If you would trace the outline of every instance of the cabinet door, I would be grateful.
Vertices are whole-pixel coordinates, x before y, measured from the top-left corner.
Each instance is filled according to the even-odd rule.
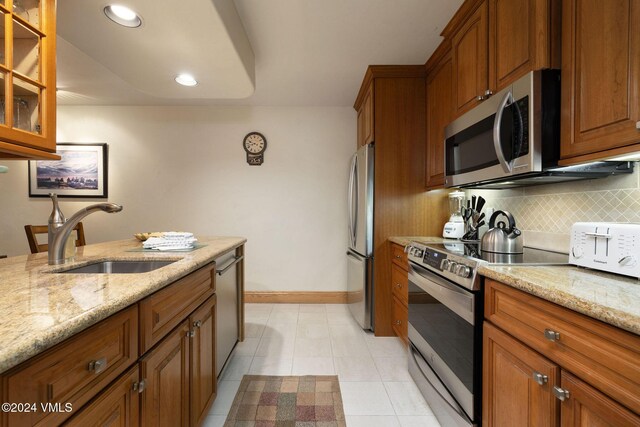
[[[407,306],[402,304],[402,303],[395,295],[392,299],[393,305],[392,327],[397,336],[402,339],[405,344],[409,343],[408,342],[408,311]]]
[[[483,426],[557,426],[559,421],[559,402],[554,396],[552,388],[559,380],[559,367],[489,323],[484,322],[483,355]]]
[[[636,415],[597,390],[566,371],[562,371],[562,377],[561,388],[569,392],[569,396],[561,403],[561,419],[563,427],[603,427],[605,426],[626,427],[636,426],[640,425],[640,416]]]
[[[636,0],[563,0],[562,51],[562,90],[561,155],[563,159],[591,153],[600,153],[599,155],[585,156],[581,160],[590,160],[613,154],[622,154],[640,149],[640,123],[640,36],[640,3]]]
[[[491,90],[497,92],[528,72],[536,69],[560,67],[559,49],[560,45],[560,2],[555,0],[490,0],[489,5],[489,79]]]
[[[358,147],[365,145],[373,141],[374,137],[373,120],[373,82],[369,87],[357,114],[357,128],[358,136],[357,134]]]
[[[454,84],[454,98],[456,114],[459,115],[475,106],[482,101],[477,97],[482,97],[488,89],[488,62],[487,58],[488,34],[487,16],[488,12],[487,1],[483,1],[457,32],[452,36],[452,49]]]
[[[444,186],[445,180],[445,162],[444,158],[445,134],[445,128],[452,120],[454,115],[453,110],[454,105],[452,101],[452,73],[453,67],[451,55],[447,54],[438,66],[431,71],[427,77],[427,139],[426,186],[431,189]]]
[[[10,158],[14,156],[28,158],[51,158],[56,148],[55,142],[56,132],[56,72],[55,61],[56,27],[56,0],[41,0],[15,1],[11,3],[1,2],[0,11],[3,24],[0,28],[3,41],[0,50],[0,127],[0,158]]]
[[[206,416],[211,405],[215,399],[217,381],[215,356],[216,352],[216,338],[215,334],[216,326],[216,296],[214,295],[195,311],[190,317],[191,325],[194,335],[191,342],[191,426],[199,426]]]
[[[130,371],[123,375],[93,401],[80,410],[69,422],[64,424],[67,427],[85,427],[89,426],[112,427],[135,427],[140,425],[139,420],[139,407],[140,395],[138,391],[139,384],[138,379],[139,372],[137,364]]]
[[[140,365],[141,377],[146,381],[146,388],[142,395],[141,424],[145,426],[164,426],[168,427],[189,426],[189,352],[190,330],[188,321],[184,321],[141,360]]]

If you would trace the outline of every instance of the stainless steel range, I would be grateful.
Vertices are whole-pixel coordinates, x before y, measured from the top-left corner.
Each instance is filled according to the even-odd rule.
[[[422,244],[413,242],[406,247],[409,260],[409,338],[410,344],[409,371],[442,426],[472,426],[481,424],[482,360],[482,329],[483,307],[482,281],[476,270],[482,264],[522,264],[533,265],[568,264],[568,255],[524,247],[524,253],[515,255],[481,253],[478,245],[456,242]]]

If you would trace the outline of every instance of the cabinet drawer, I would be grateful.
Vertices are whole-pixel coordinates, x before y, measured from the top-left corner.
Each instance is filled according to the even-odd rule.
[[[68,402],[76,411],[136,361],[138,353],[138,308],[134,306],[108,318],[20,366],[3,378],[3,386],[6,402],[27,402],[60,404],[64,407]],[[5,426],[58,425],[74,413],[56,412],[44,412],[40,410],[30,413],[12,413],[0,423]]]
[[[393,299],[393,309],[392,326],[398,337],[400,337],[407,345],[408,341],[408,310],[406,306],[401,303],[395,296]]]
[[[630,333],[515,289],[503,284],[487,279],[485,283],[485,317],[494,324],[592,385],[634,411],[640,414],[640,337]],[[558,334],[554,341],[550,340],[553,332]]]
[[[206,266],[190,274],[182,279],[144,299],[140,303],[140,354],[143,354],[157,343],[209,297],[215,293],[215,263],[211,263]]]
[[[391,284],[392,288],[392,292],[395,297],[402,303],[406,306],[408,305],[408,272],[400,268],[396,264],[392,264],[392,270],[391,274],[392,280]]]
[[[81,411],[64,425],[66,427],[108,426],[137,427],[139,423],[140,394],[134,386],[139,386],[139,367],[136,365],[123,375],[89,404],[83,407]]]
[[[391,247],[391,252],[392,262],[394,263],[403,269],[408,271],[408,259],[403,247],[392,242]]]

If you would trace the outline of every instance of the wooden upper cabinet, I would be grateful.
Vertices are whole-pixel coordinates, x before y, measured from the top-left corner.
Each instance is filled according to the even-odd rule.
[[[454,116],[454,105],[452,99],[453,67],[451,54],[449,50],[428,72],[426,88],[427,93],[426,98],[427,143],[426,154],[426,187],[430,189],[441,187],[445,184],[445,161],[444,157],[445,135],[445,127],[450,123]]]
[[[1,26],[0,33],[3,39],[0,45],[0,121],[0,158],[42,158],[59,159],[55,154],[56,146],[56,43],[55,0],[5,0],[0,3]]]
[[[482,98],[489,89],[488,78],[487,42],[488,38],[488,9],[487,0],[483,0],[465,21],[451,38],[454,81],[454,107],[457,114],[462,114],[482,102]]]
[[[371,83],[368,88],[364,97],[360,105],[357,109],[357,146],[359,147],[367,144],[373,142],[374,138],[374,130],[373,123],[374,125],[373,110],[373,83]]]
[[[597,159],[640,150],[640,36],[640,3],[636,0],[564,0],[562,12],[562,84],[561,159],[572,159],[564,164]]]
[[[489,0],[489,87],[495,93],[532,70],[547,68],[560,68],[560,38],[559,21],[561,3],[556,0]]]

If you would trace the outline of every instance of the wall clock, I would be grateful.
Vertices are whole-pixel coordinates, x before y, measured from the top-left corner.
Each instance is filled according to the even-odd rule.
[[[243,147],[246,152],[247,156],[247,163],[250,165],[261,165],[264,160],[264,153],[267,146],[267,142],[265,137],[261,133],[255,132],[249,132],[245,137],[243,141]]]

